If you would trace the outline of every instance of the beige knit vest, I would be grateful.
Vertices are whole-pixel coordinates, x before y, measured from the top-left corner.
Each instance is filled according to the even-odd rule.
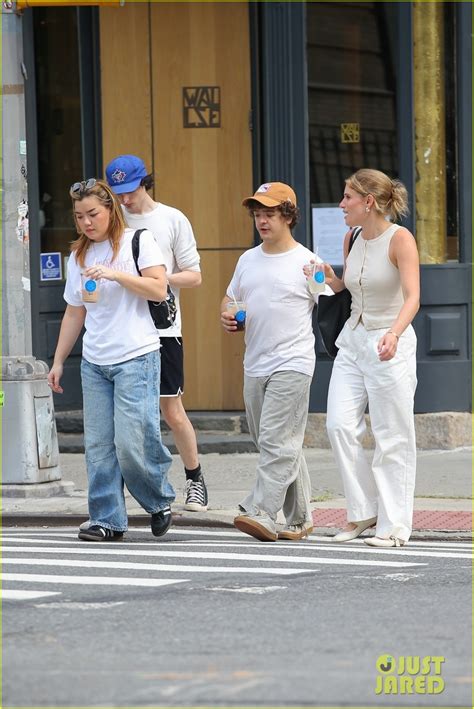
[[[396,319],[404,302],[399,271],[389,259],[389,248],[393,235],[400,227],[396,224],[391,224],[383,233],[374,239],[364,240],[362,231],[355,241],[347,259],[344,281],[352,296],[352,306],[349,324],[353,330],[361,320],[367,331],[391,326]]]

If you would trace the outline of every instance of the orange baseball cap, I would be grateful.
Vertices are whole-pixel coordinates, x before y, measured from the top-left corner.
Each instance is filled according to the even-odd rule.
[[[257,189],[254,195],[243,200],[242,205],[247,206],[250,201],[256,201],[267,207],[274,207],[279,206],[285,202],[290,202],[293,206],[297,205],[296,195],[294,191],[290,186],[280,182],[274,182],[270,183],[264,183]]]

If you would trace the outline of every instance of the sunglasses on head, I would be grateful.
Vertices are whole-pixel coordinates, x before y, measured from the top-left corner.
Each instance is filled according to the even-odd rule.
[[[71,195],[81,194],[93,188],[97,184],[97,180],[94,178],[90,178],[84,181],[76,182],[71,186],[70,191]]]

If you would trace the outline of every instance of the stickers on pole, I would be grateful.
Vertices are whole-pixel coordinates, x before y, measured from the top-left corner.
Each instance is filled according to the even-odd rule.
[[[21,200],[19,204],[17,209],[18,215],[18,219],[16,229],[16,234],[19,241],[26,245],[29,240],[29,231],[28,208],[28,204],[25,200]]]

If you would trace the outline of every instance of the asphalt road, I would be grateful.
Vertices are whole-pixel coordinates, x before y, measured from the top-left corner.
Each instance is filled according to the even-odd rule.
[[[74,529],[3,529],[3,706],[242,706],[246,705],[373,706],[471,706],[471,550],[469,543],[415,541],[401,550],[370,549],[359,540],[343,546],[313,536],[307,542],[260,543],[233,530],[173,529],[161,540],[154,539],[148,530],[132,530],[121,543],[79,543]],[[444,685],[443,692],[428,695],[425,688],[438,689]],[[380,661],[386,672],[376,666],[379,656],[391,656]],[[428,658],[419,669],[415,657]],[[431,686],[426,677],[438,677]]]

